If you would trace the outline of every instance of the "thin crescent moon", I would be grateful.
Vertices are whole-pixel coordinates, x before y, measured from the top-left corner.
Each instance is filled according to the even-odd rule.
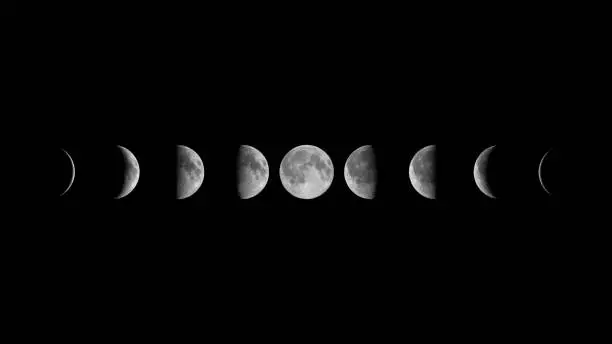
[[[542,178],[542,173],[541,175],[543,161],[551,150],[549,149],[544,155],[541,160],[539,165],[538,172],[539,182],[540,180],[541,185],[546,192],[550,195],[551,194],[544,184]]]
[[[66,150],[62,149],[62,150],[69,158],[71,162],[72,168],[72,177],[70,182],[67,188],[66,189],[60,196],[64,195],[71,187],[74,181],[75,175],[75,166],[73,160],[69,154]]]
[[[496,198],[490,190],[486,177],[483,177],[479,169],[479,165],[481,164],[481,160],[486,157],[488,160],[488,156],[495,147],[495,145],[488,148],[481,152],[476,161],[474,167],[474,178],[478,188],[487,196],[494,199]]]
[[[138,162],[136,158],[133,153],[126,148],[119,145],[118,146],[126,159],[128,159],[136,167],[137,171],[135,178],[131,181],[131,185],[124,185],[124,189],[116,199],[119,199],[124,197],[131,193],[136,186],[138,182],[140,174],[140,170]]]

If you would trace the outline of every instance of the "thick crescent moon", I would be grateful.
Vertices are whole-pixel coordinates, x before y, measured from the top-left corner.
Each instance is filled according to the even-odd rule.
[[[121,150],[126,161],[126,165],[130,165],[131,168],[135,169],[134,175],[132,176],[129,175],[129,171],[126,171],[125,180],[123,188],[120,194],[115,199],[119,199],[124,197],[131,193],[137,184],[139,179],[140,171],[139,165],[137,160],[133,153],[124,147],[118,146]]]
[[[409,178],[412,185],[415,190],[421,195],[426,198],[431,199],[436,199],[436,188],[437,186],[435,180],[432,182],[427,182],[422,180],[422,175],[418,175],[414,167],[417,162],[417,159],[422,159],[422,156],[433,150],[435,155],[436,145],[430,145],[423,148],[416,153],[413,157],[410,163],[409,168]],[[434,170],[433,173],[437,173]]]
[[[344,174],[345,180],[350,190],[359,197],[371,200],[375,198],[377,185],[376,174],[376,164],[375,157],[369,166],[362,165],[362,162],[358,161],[359,154],[369,150],[371,155],[375,155],[372,145],[364,145],[354,150],[348,157],[344,167]],[[374,178],[368,182],[358,181],[359,179],[351,175],[348,164],[355,163],[363,167],[356,166],[358,170],[366,171],[370,170],[371,175],[373,172]]]
[[[483,151],[478,157],[475,163],[474,168],[474,178],[478,188],[487,196],[494,199],[496,198],[494,194],[491,191],[485,175],[483,175],[481,167],[482,167],[482,164],[488,164],[489,156],[491,152],[496,146],[491,146]]]
[[[69,154],[66,150],[62,149],[62,150],[67,155],[71,162],[72,168],[72,177],[70,182],[67,188],[66,189],[60,196],[64,195],[71,187],[74,181],[75,175],[75,166],[73,160]]]
[[[544,155],[541,160],[539,165],[538,172],[539,180],[543,189],[550,195],[551,194],[544,184],[542,178],[542,165],[544,160],[549,153],[550,151],[549,149]]]

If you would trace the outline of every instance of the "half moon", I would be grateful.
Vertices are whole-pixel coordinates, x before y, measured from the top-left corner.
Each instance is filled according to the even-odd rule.
[[[199,155],[192,149],[183,145],[177,145],[177,178],[176,199],[184,199],[192,196],[196,192],[198,191],[202,184],[205,176],[205,167],[203,162]]]
[[[475,163],[474,168],[474,178],[478,188],[487,196],[494,199],[497,197],[491,192],[491,189],[486,177],[486,171],[490,154],[495,147],[496,146],[491,146],[483,151],[478,157]]]
[[[133,153],[124,147],[118,146],[121,150],[123,154],[125,163],[124,182],[122,190],[120,194],[115,198],[119,199],[124,197],[131,193],[137,184],[138,183],[140,171],[138,162],[136,158]]]
[[[66,188],[64,192],[62,192],[60,196],[63,196],[71,187],[74,181],[75,175],[75,166],[73,160],[69,154],[66,150],[62,149],[63,152],[67,155],[70,160],[72,167],[72,175],[71,180],[67,188]]]
[[[544,161],[548,154],[549,154],[550,150],[548,150],[544,155],[541,160],[539,165],[538,172],[539,180],[543,189],[550,195],[551,194],[544,184],[542,178],[542,165]]]

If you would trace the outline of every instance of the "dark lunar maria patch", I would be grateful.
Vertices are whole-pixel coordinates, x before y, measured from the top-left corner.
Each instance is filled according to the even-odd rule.
[[[313,154],[311,157],[310,162],[309,164],[313,165],[317,170],[321,171],[326,170],[324,171],[328,171],[328,168],[326,164],[323,160],[321,160],[320,156],[316,154]]]
[[[137,168],[135,166],[130,160],[126,158],[126,162],[128,173],[129,174],[131,179],[135,178],[137,172]]]
[[[178,153],[178,168],[181,169],[181,168],[185,170],[188,174],[191,174],[191,172],[195,171],[195,174],[199,177],[201,173],[201,170],[193,162],[186,151],[182,149],[180,149]]]
[[[239,163],[239,167],[248,167],[254,171],[261,170],[259,171],[265,172],[265,170],[262,166],[256,159],[254,154],[253,154],[247,150],[242,150],[240,154]]]
[[[296,151],[291,159],[292,164],[293,163],[298,162],[305,162],[307,157],[309,153],[305,150],[303,149],[301,149]]]
[[[376,164],[375,157],[371,149],[366,149],[359,152],[349,159],[347,166],[348,171],[350,176],[355,177],[358,184],[367,183],[371,183],[376,181]],[[359,162],[367,163],[366,167],[359,167]]]

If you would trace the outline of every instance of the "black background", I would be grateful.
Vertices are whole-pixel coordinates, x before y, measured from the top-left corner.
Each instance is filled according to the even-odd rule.
[[[78,281],[74,293],[102,289],[97,302],[113,302],[113,294],[151,308],[150,295],[171,293],[181,302],[225,304],[220,313],[229,313],[232,306],[249,308],[252,316],[270,309],[282,313],[302,309],[317,313],[333,305],[339,312],[388,306],[390,314],[401,313],[411,303],[456,304],[457,310],[469,308],[470,300],[495,300],[509,307],[535,297],[546,309],[557,307],[555,286],[575,267],[575,257],[582,244],[577,238],[579,206],[571,182],[550,198],[538,184],[538,163],[549,148],[556,148],[569,160],[576,154],[574,141],[583,135],[569,120],[583,104],[574,82],[577,76],[565,67],[565,47],[541,40],[468,39],[449,30],[442,35],[370,36],[321,35],[314,39],[295,33],[273,39],[244,31],[231,37],[222,29],[187,39],[141,29],[115,35],[49,43],[45,60],[32,59],[31,93],[37,95],[24,108],[49,113],[32,136],[50,150],[65,148],[73,158],[77,169],[73,187],[63,198],[40,196],[40,225],[28,233],[33,246],[41,249],[47,259],[35,261],[40,272],[59,285],[70,280]],[[291,148],[304,144],[316,145],[330,155],[336,172],[330,190],[314,200],[299,200],[284,190],[278,175],[280,161]],[[344,164],[351,151],[365,144],[374,145],[379,165],[379,193],[375,200],[364,200],[351,193],[342,177]],[[260,195],[242,201],[236,195],[235,160],[239,144],[253,145],[265,155],[270,167],[270,180]],[[129,149],[138,159],[142,173],[134,192],[119,201],[105,196],[107,163],[102,157],[119,144]],[[434,143],[439,148],[440,199],[431,201],[413,190],[408,177],[408,164],[417,150]],[[498,177],[507,184],[507,197],[491,201],[476,188],[472,173],[477,155],[493,144],[503,148],[506,166]],[[198,153],[205,164],[205,178],[200,190],[186,200],[175,200],[175,145],[186,145]],[[560,170],[559,175],[569,178],[569,172]]]
[[[6,0],[1,2],[0,3],[0,16],[12,16],[16,14],[16,5],[14,0]]]

